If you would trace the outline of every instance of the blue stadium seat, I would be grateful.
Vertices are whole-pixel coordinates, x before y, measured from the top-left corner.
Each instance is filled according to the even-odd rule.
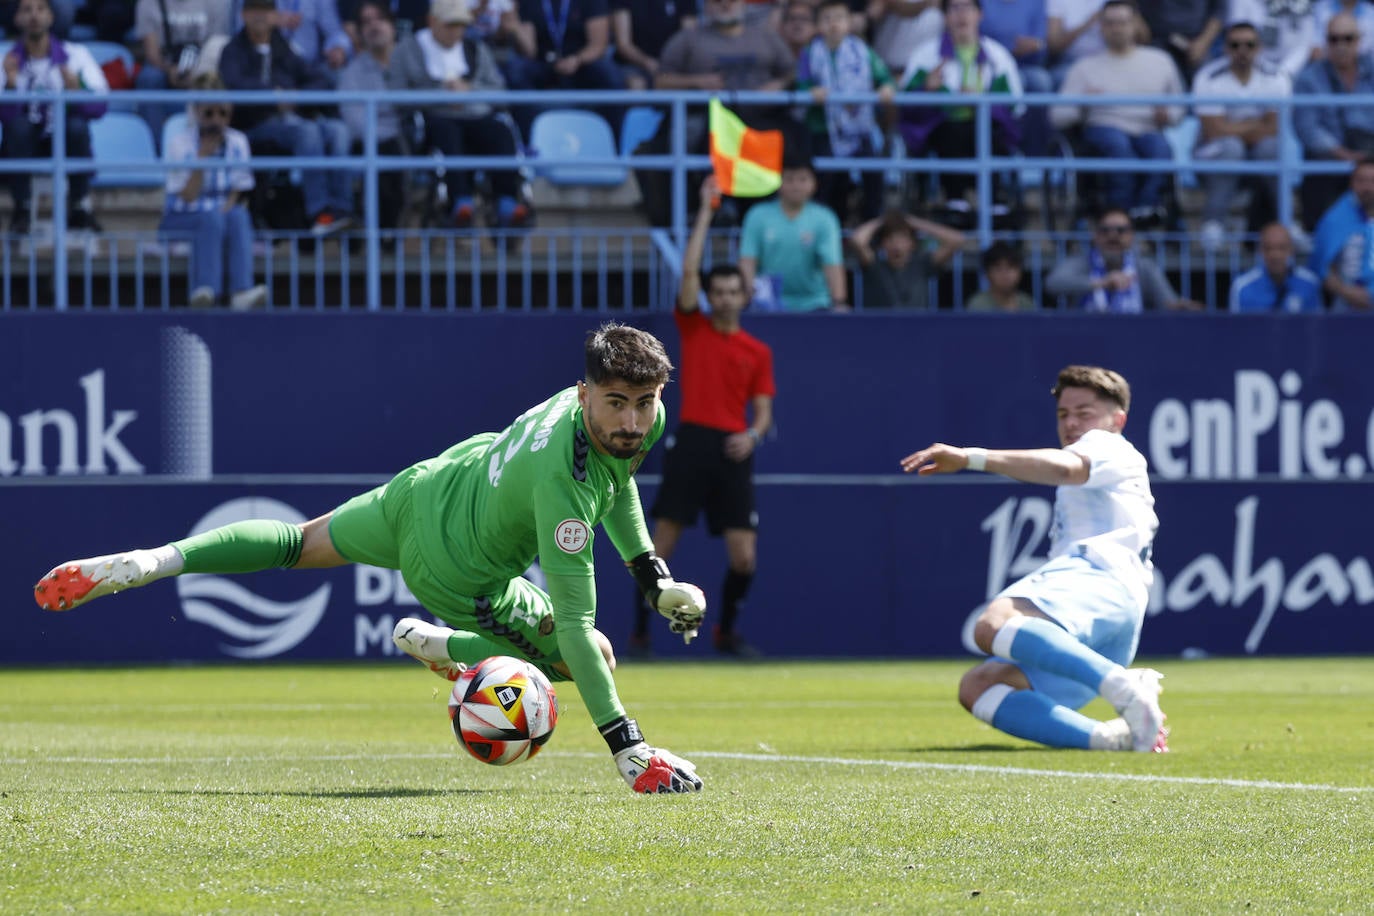
[[[544,110],[535,118],[531,130],[530,144],[534,154],[534,173],[555,185],[596,186],[620,186],[628,177],[627,169],[620,166],[590,165],[576,164],[577,159],[612,159],[617,157],[615,139],[608,123],[599,115],[592,112],[567,109]],[[538,159],[554,157],[573,164],[553,166],[540,165]]]
[[[1178,179],[1179,186],[1191,188],[1199,186],[1197,176],[1193,171],[1183,168],[1185,164],[1192,162],[1194,149],[1200,132],[1200,121],[1196,116],[1187,115],[1176,124],[1165,128],[1163,132],[1172,150],[1174,161],[1179,164]]]
[[[663,111],[649,106],[634,106],[627,110],[621,126],[620,147],[622,155],[630,156],[638,146],[656,135],[665,116]]]
[[[169,116],[164,122],[161,133],[161,142],[160,149],[164,152],[168,149],[171,138],[177,134],[185,130],[190,122],[188,113],[183,110]]]
[[[155,167],[141,170],[109,170],[101,168],[101,164],[142,161],[155,163],[159,161],[151,128],[140,116],[129,112],[113,111],[90,123],[92,156],[98,166],[92,182],[93,188],[160,188],[164,186],[165,174]]]

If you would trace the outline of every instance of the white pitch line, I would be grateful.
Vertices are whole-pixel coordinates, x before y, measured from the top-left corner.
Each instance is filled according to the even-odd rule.
[[[899,761],[716,752],[702,751],[689,756],[707,758],[767,762],[783,762],[853,766],[875,766],[903,769],[1041,777],[1220,786],[1240,788],[1325,792],[1374,793],[1374,786],[1344,786],[1227,778],[1174,776],[1151,774],[1056,770],[972,764],[954,764],[919,761]]]
[[[1374,786],[1345,786],[1231,778],[1175,776],[1154,774],[1101,772],[917,761],[904,761],[702,751],[687,751],[687,757],[752,762],[866,767],[960,773],[994,774],[1040,778],[1057,778],[1211,786],[1247,789],[1364,794],[1374,792]],[[125,765],[254,764],[285,761],[303,762],[386,761],[466,759],[454,750],[454,754],[442,753],[306,755],[223,755],[200,757],[170,757],[106,758],[69,756],[18,758],[0,758],[0,765],[54,764]],[[571,758],[601,759],[601,754],[567,752],[544,752],[542,759]]]

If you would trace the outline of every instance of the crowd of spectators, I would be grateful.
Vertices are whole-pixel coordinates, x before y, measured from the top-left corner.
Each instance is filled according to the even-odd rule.
[[[908,212],[888,213],[894,195],[881,170],[814,171],[813,157],[883,158],[895,154],[963,161],[976,153],[974,96],[992,96],[993,152],[1041,155],[1058,145],[1086,157],[1164,161],[1176,155],[1164,133],[1186,117],[1197,117],[1196,160],[1272,163],[1280,156],[1280,118],[1271,100],[1291,94],[1349,94],[1349,104],[1294,108],[1294,135],[1305,159],[1358,165],[1374,154],[1374,4],[1367,0],[869,0],[70,0],[0,0],[0,23],[15,40],[3,59],[5,87],[108,89],[104,73],[75,37],[124,43],[138,56],[132,87],[177,90],[219,83],[230,89],[442,89],[456,94],[453,102],[419,107],[382,102],[372,107],[379,152],[511,157],[528,144],[539,105],[517,105],[508,112],[460,98],[463,93],[494,89],[800,90],[810,92],[809,106],[736,106],[750,127],[784,130],[793,174],[777,202],[720,210],[738,220],[760,280],[777,276],[807,288],[772,290],[784,308],[846,306],[848,294],[834,284],[829,226],[850,227],[849,255],[873,281],[869,293],[906,308],[924,306],[905,279],[939,270],[976,204],[972,174],[942,171],[927,199],[902,201]],[[1091,244],[1048,276],[1045,288],[1098,311],[1186,307],[1144,257],[1106,237],[1122,226],[1185,228],[1173,211],[1175,177],[1168,172],[1109,170],[1089,178]],[[1280,189],[1271,174],[1203,173],[1198,240],[1211,253],[1261,230],[1253,289],[1279,283],[1265,256],[1289,245],[1300,256],[1330,212],[1362,206],[1360,179],[1339,171],[1305,176],[1298,197],[1302,225],[1273,228]],[[360,104],[297,106],[233,105],[231,128],[259,156],[334,156],[362,149],[368,109]],[[527,227],[535,215],[516,168],[487,170],[482,192],[466,169],[448,169],[437,182],[442,225],[473,227],[483,198],[487,224],[507,229]],[[322,237],[356,222],[358,180],[351,170],[308,168],[299,173],[301,228]],[[1318,286],[1340,306],[1360,308],[1362,234],[1354,233],[1312,255]],[[51,105],[3,106],[2,156],[32,158],[52,146]],[[1025,271],[1015,247],[1001,244],[985,253],[977,308],[1016,310],[1026,304],[1005,281]],[[767,269],[765,251],[802,216],[824,236],[781,251],[815,261],[813,275],[796,278]],[[90,155],[90,121],[104,106],[69,108],[64,138],[70,156]],[[382,176],[381,223],[400,225],[407,175],[386,170]],[[72,174],[69,226],[98,230],[85,174]],[[29,175],[10,173],[12,234],[29,228]],[[665,173],[639,175],[650,221],[665,222]],[[161,149],[165,122],[188,107],[163,103],[137,106]],[[997,218],[1018,206],[1016,182],[1002,171],[993,176]],[[687,149],[702,154],[707,146],[705,111],[688,110]],[[1112,104],[1111,95],[1179,95],[1179,105]],[[183,157],[210,144],[179,141],[160,152]],[[667,119],[642,150],[667,151]],[[614,130],[626,106],[604,104],[598,108]],[[873,93],[873,103],[835,102],[832,94]],[[1073,97],[1061,103],[1026,102],[1026,93]],[[169,191],[168,214],[177,213],[185,182]],[[233,185],[236,205],[251,200],[253,190]],[[191,126],[214,115],[192,106]],[[918,204],[935,217],[934,223],[910,215]],[[1191,91],[1196,105],[1191,115],[1181,101]]]

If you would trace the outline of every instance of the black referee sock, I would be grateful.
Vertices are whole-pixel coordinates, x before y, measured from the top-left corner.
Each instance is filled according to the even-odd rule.
[[[720,633],[728,633],[732,632],[742,604],[748,593],[754,573],[742,573],[728,569],[722,588],[722,601],[719,628]]]
[[[634,621],[631,635],[637,638],[647,638],[649,631],[649,623],[651,611],[647,600],[636,585],[634,592]]]

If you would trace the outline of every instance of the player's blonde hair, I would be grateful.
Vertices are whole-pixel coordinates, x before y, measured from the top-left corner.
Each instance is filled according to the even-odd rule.
[[[1065,388],[1082,388],[1091,390],[1101,398],[1113,402],[1124,411],[1129,412],[1131,396],[1130,386],[1123,376],[1112,370],[1097,366],[1079,365],[1070,365],[1060,371],[1051,393],[1057,401]]]

